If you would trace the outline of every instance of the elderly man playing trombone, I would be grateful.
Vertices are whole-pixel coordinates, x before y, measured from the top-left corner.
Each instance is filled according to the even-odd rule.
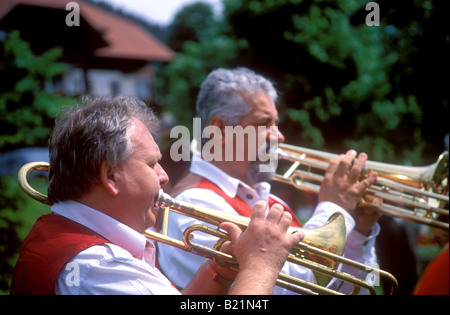
[[[278,115],[275,103],[277,94],[272,84],[266,79],[245,68],[239,68],[234,70],[218,69],[210,73],[202,85],[197,100],[197,114],[201,119],[202,127],[210,126],[213,135],[210,140],[209,148],[220,151],[223,158],[217,158],[217,152],[212,152],[216,158],[209,158],[193,155],[188,175],[180,180],[170,192],[172,196],[178,199],[235,214],[247,216],[251,215],[251,208],[256,202],[263,200],[269,205],[276,202],[283,204],[286,211],[290,211],[285,203],[270,193],[270,181],[274,173],[261,170],[262,162],[257,159],[253,160],[248,158],[241,160],[225,158],[227,153],[226,126],[254,127],[258,138],[263,138],[268,143],[282,143],[285,137],[277,130]],[[345,219],[348,237],[345,252],[346,257],[361,263],[374,266],[377,260],[374,247],[375,239],[380,227],[376,222],[381,214],[372,209],[357,207],[363,191],[376,180],[376,173],[363,180],[356,182],[367,158],[365,153],[358,154],[351,150],[331,162],[322,185],[319,196],[319,202],[312,217],[306,223],[303,228],[316,228],[322,226],[331,215],[336,212],[342,213]],[[164,273],[176,286],[184,288],[204,262],[203,258],[159,243],[158,248],[158,259]],[[180,238],[186,227],[199,222],[194,219],[184,217],[171,212],[168,226],[169,236]],[[286,262],[282,270],[286,274],[303,280],[314,281],[311,270]],[[213,247],[216,240],[212,236],[199,234],[194,238],[197,243]],[[354,288],[346,283],[341,287],[340,281],[331,281],[328,287],[349,294]],[[364,279],[367,274],[349,269],[345,265],[342,270]],[[293,292],[280,287],[275,287],[274,294],[289,294]],[[256,145],[246,138],[244,142],[244,151]],[[234,143],[234,154],[239,153]],[[293,224],[298,225],[294,217]]]

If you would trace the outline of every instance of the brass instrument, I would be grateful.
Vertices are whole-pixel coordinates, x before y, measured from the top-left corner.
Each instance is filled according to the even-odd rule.
[[[35,170],[44,171],[49,171],[49,163],[45,162],[32,162],[27,164],[26,164],[19,170],[18,177],[18,184],[27,195],[36,200],[40,202],[45,204],[50,205],[50,203],[46,195],[43,194],[31,187],[27,179],[28,174]]]
[[[354,288],[352,294],[358,294],[361,287],[368,290],[370,294],[376,294],[375,287],[368,282],[338,270],[339,264],[343,264],[369,274],[385,278],[391,282],[391,294],[395,294],[398,288],[397,280],[390,274],[382,270],[342,257],[346,242],[346,228],[342,213],[335,213],[329,219],[325,225],[316,229],[289,228],[288,233],[293,233],[300,230],[306,235],[303,240],[294,246],[286,261],[308,268],[313,271],[316,281],[310,282],[280,273],[276,284],[295,292],[303,294],[342,294],[337,290],[332,290],[326,287],[330,280],[334,278],[343,282],[350,283]],[[221,252],[219,247],[224,242],[229,239],[228,235],[217,227],[223,222],[232,222],[244,230],[248,226],[250,219],[248,218],[180,201],[172,198],[161,190],[158,197],[154,208],[161,223],[161,233],[148,230],[143,234],[148,238],[204,257],[216,259],[219,263],[223,262],[237,269],[236,261],[231,255]],[[217,228],[212,228],[203,224],[193,225],[184,231],[183,241],[168,237],[168,219],[170,211],[190,216]],[[18,178],[19,184],[26,194],[35,199],[49,205],[47,197],[30,186],[27,181],[27,175],[34,170],[49,170],[49,164],[44,162],[35,162],[24,165],[19,172]],[[194,243],[194,231],[210,234],[219,238],[214,249]]]
[[[362,171],[362,178],[372,171],[378,172],[377,182],[366,190],[365,194],[370,194],[383,200],[382,205],[370,204],[384,214],[409,220],[418,223],[449,231],[448,217],[449,213],[449,186],[448,179],[449,173],[448,152],[444,152],[435,163],[428,166],[414,167],[395,165],[370,161],[366,161],[366,169]],[[287,160],[292,163],[288,170],[283,174],[276,174],[273,180],[291,185],[301,190],[315,193],[319,193],[324,171],[328,168],[330,162],[339,155],[286,144],[280,144],[277,152],[280,160]],[[362,198],[361,203],[367,203]]]

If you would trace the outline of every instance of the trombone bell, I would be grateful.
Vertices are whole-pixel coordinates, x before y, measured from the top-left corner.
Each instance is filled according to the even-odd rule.
[[[342,256],[344,252],[347,238],[347,234],[345,220],[342,214],[337,212],[332,215],[322,227],[314,229],[306,229],[296,228],[288,229],[288,233],[292,233],[292,230],[302,230],[304,233],[304,238],[301,242],[306,244],[339,256]],[[335,260],[312,253],[302,249],[298,246],[294,246],[292,252],[296,257],[306,259],[325,266],[333,270],[338,268],[339,263]],[[331,279],[331,277],[318,272],[314,272],[315,277],[318,284],[323,287],[327,286]]]

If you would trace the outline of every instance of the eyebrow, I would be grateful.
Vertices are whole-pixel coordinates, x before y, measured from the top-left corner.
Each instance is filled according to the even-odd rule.
[[[266,117],[261,117],[258,121],[260,122],[258,123],[263,123],[265,124],[272,121],[272,117],[270,116],[264,116]],[[279,118],[277,115],[277,118],[275,120],[275,124],[278,125],[279,123]]]

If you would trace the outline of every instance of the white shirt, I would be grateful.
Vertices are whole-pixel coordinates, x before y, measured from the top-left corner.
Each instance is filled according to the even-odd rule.
[[[52,211],[87,227],[111,242],[100,245],[93,246],[82,251],[73,257],[60,272],[56,286],[56,294],[84,295],[89,294],[112,294],[116,295],[129,294],[181,294],[171,284],[169,280],[155,267],[155,247],[141,234],[124,224],[100,212],[74,201],[60,202],[52,206]]]
[[[353,230],[355,223],[354,219],[342,208],[330,202],[323,202],[318,204],[311,219],[305,223],[304,228],[314,228],[321,227],[335,211],[341,212],[345,219],[347,231],[347,243],[345,251],[345,257],[373,266],[377,260],[374,247],[375,238],[379,231],[379,224],[374,225],[371,235],[367,237]],[[271,186],[266,181],[251,187],[237,179],[230,176],[212,164],[193,155],[190,171],[209,180],[220,187],[225,193],[231,197],[237,196],[252,207],[259,200],[268,200]],[[190,281],[204,261],[203,257],[163,244],[158,244],[158,256],[159,264],[164,274],[176,285],[184,288]],[[221,196],[210,190],[198,188],[191,188],[174,197],[177,199],[236,214],[236,212]],[[189,217],[171,212],[169,218],[168,236],[181,240],[183,232],[190,225],[202,222]],[[311,281],[313,276],[311,270],[286,262],[281,272],[304,280]],[[196,233],[194,239],[196,243],[211,247],[216,243],[217,239],[209,235]],[[273,294],[292,294],[292,291],[276,286]],[[359,271],[349,270],[344,266],[342,270],[359,277],[364,276]],[[341,291],[347,293],[352,290],[345,283]],[[328,287],[339,285],[331,283]]]

